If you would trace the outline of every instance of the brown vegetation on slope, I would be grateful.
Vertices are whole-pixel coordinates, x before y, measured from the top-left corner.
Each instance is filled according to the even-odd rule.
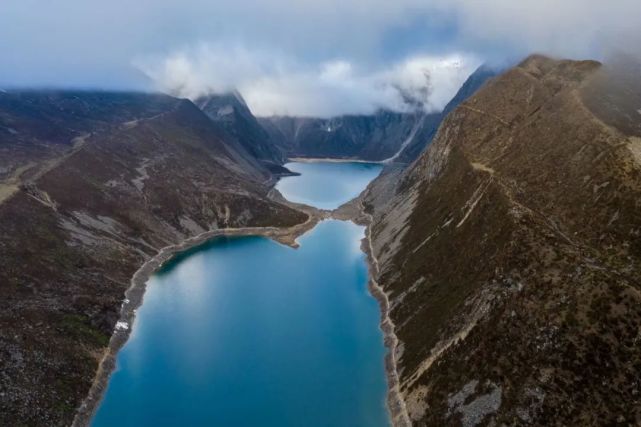
[[[447,117],[429,150],[404,174],[393,199],[385,204],[371,197],[369,208],[375,213],[374,246],[382,266],[379,280],[390,297],[392,317],[400,343],[398,354],[401,388],[410,415],[416,425],[595,425],[638,424],[641,420],[639,375],[641,371],[641,299],[639,275],[641,264],[641,163],[636,155],[635,129],[641,122],[641,113],[634,117],[623,105],[641,105],[636,78],[612,83],[614,72],[593,61],[556,61],[535,55],[492,81]]]
[[[307,215],[268,199],[263,170],[255,170],[219,136],[209,119],[189,101],[181,101],[159,115],[103,127],[85,140],[85,144],[39,175],[23,183],[20,191],[0,204],[0,395],[0,425],[58,426],[70,424],[77,407],[88,392],[119,315],[125,291],[130,285],[131,277],[140,265],[163,248],[210,229],[232,227],[289,226],[306,221]]]

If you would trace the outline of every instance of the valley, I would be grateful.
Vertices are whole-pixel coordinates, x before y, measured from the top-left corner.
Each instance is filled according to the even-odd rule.
[[[481,66],[441,113],[395,113],[383,110],[371,115],[313,118],[280,116],[255,118],[238,92],[189,100],[164,95],[81,91],[0,91],[0,358],[0,425],[89,425],[95,412],[95,425],[156,423],[190,414],[195,425],[213,419],[238,425],[297,425],[308,415],[307,425],[481,426],[492,425],[635,425],[641,422],[639,391],[641,313],[639,271],[641,260],[640,65],[629,57],[610,63],[563,60],[534,55],[500,73]],[[262,411],[244,414],[238,391],[224,395],[210,384],[238,385],[256,392],[243,403],[252,402]],[[172,388],[196,393],[179,401],[158,391]],[[315,362],[328,380],[313,390]],[[218,367],[228,355],[233,363],[227,379]],[[151,401],[163,411],[137,412]],[[288,351],[289,342],[315,351]],[[192,314],[204,329],[186,324]],[[127,408],[127,418],[118,419],[118,408]],[[219,405],[208,412],[208,396]],[[183,378],[171,365],[189,370]]]
[[[325,219],[289,243],[298,249],[278,245],[260,236],[279,237],[260,229],[239,230],[245,237],[236,237],[236,230],[225,230],[223,236],[183,251],[167,262],[161,264],[146,286],[143,303],[132,322],[133,314],[120,320],[119,325],[131,325],[131,336],[118,355],[114,371],[91,426],[130,425],[165,425],[175,423],[237,425],[318,425],[389,426],[385,403],[386,391],[383,336],[379,328],[379,309],[376,301],[367,291],[367,272],[363,253],[358,250],[364,229],[348,222]],[[300,182],[310,204],[324,203],[324,197],[317,197],[321,183],[317,177],[315,183]],[[338,189],[345,176],[330,168],[322,173],[323,181],[337,181],[331,188]],[[353,176],[368,173],[358,165],[340,165]],[[348,188],[333,195],[338,204],[350,200],[351,194]],[[129,334],[129,327],[122,327],[116,334]],[[364,177],[359,193],[370,181]],[[290,198],[291,191],[282,190],[284,198]],[[304,173],[292,180],[303,180]],[[134,308],[139,304],[128,300]]]

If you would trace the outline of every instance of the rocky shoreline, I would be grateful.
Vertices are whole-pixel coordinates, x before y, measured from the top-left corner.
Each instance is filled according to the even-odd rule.
[[[136,271],[131,280],[131,286],[125,293],[125,299],[121,307],[120,316],[105,352],[100,362],[94,381],[88,394],[77,411],[71,427],[83,427],[89,425],[103,397],[111,375],[115,368],[117,354],[128,340],[136,312],[143,302],[147,280],[165,264],[179,254],[221,236],[263,236],[295,248],[298,247],[297,238],[314,228],[318,222],[327,217],[327,212],[299,205],[294,205],[299,209],[307,213],[309,217],[306,222],[288,228],[268,227],[228,228],[224,229],[211,230],[185,240],[177,245],[171,245],[161,249],[157,255],[147,261]],[[279,194],[274,194],[272,198],[278,198]]]
[[[370,293],[378,302],[381,315],[380,327],[383,333],[385,346],[387,350],[385,358],[385,368],[388,386],[387,397],[387,404],[391,422],[393,427],[411,427],[411,423],[405,403],[399,388],[400,382],[397,367],[396,352],[398,343],[398,339],[395,333],[395,327],[389,315],[389,300],[387,295],[378,283],[377,278],[379,271],[378,261],[373,250],[371,236],[372,216],[365,211],[363,204],[363,198],[369,190],[369,186],[359,196],[344,204],[332,212],[332,218],[340,220],[350,221],[366,227],[365,236],[361,242],[361,250],[365,253],[368,266],[369,281],[368,286]]]
[[[398,339],[395,333],[395,326],[389,315],[389,300],[387,295],[379,284],[376,278],[378,274],[379,270],[378,262],[373,251],[371,236],[372,217],[361,209],[361,213],[366,219],[366,230],[365,237],[362,242],[361,248],[366,255],[369,268],[369,286],[370,292],[374,298],[378,301],[381,313],[381,320],[380,327],[384,335],[384,342],[387,349],[387,353],[385,359],[385,365],[388,384],[388,394],[387,399],[388,409],[390,413],[390,420],[394,427],[411,427],[411,423],[405,403],[400,391],[400,382],[397,367],[396,352],[398,343]]]
[[[368,265],[369,279],[368,287],[371,294],[378,302],[381,314],[380,327],[384,336],[384,342],[387,352],[385,359],[385,368],[388,385],[387,402],[391,422],[394,427],[407,427],[412,426],[399,389],[399,380],[395,354],[398,340],[394,332],[394,326],[389,316],[389,302],[387,296],[376,280],[378,269],[377,261],[373,253],[370,238],[372,216],[365,213],[362,204],[362,194],[332,211],[327,211],[289,202],[274,188],[269,194],[270,198],[305,212],[309,217],[307,221],[289,228],[267,227],[228,228],[207,231],[175,245],[171,245],[161,249],[158,254],[144,263],[133,275],[130,288],[125,292],[125,299],[121,307],[121,313],[108,346],[101,360],[92,387],[77,412],[71,427],[84,427],[89,425],[104,396],[110,377],[115,368],[117,354],[128,340],[137,310],[143,302],[147,282],[151,276],[176,255],[206,243],[212,239],[222,236],[262,236],[292,247],[298,247],[297,238],[311,230],[323,219],[333,219],[353,222],[366,227],[366,232],[361,244],[361,249],[366,255]]]

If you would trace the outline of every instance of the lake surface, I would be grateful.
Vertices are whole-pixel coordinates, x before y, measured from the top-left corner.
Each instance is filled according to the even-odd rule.
[[[324,221],[299,239],[300,248],[293,249],[262,237],[223,237],[183,254],[150,279],[142,306],[138,310],[130,338],[118,355],[116,371],[112,375],[103,401],[92,423],[93,427],[114,426],[183,426],[376,427],[389,425],[385,402],[387,388],[384,367],[385,350],[381,331],[379,305],[367,290],[367,266],[359,245],[365,229],[350,222]]]
[[[301,173],[301,176],[281,178],[276,187],[286,199],[294,202],[308,204],[323,209],[334,209],[357,196],[365,189],[369,182],[378,176],[382,169],[382,165],[370,163],[346,162],[292,162],[285,165],[291,171]]]

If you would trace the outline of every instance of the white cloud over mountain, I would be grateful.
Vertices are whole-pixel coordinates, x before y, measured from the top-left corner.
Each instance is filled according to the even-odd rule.
[[[338,59],[310,65],[301,63],[292,58],[276,53],[255,52],[239,47],[201,45],[193,49],[182,50],[160,58],[139,58],[134,63],[157,84],[157,89],[193,99],[201,95],[226,92],[235,89],[241,92],[252,110],[258,115],[330,116],[340,114],[370,113],[380,108],[406,111],[421,108],[427,111],[441,110],[464,81],[481,62],[470,55],[451,54],[446,56],[417,55],[401,61],[379,67],[361,67],[347,60]]]
[[[108,2],[88,0],[4,0],[0,2],[0,86],[69,86],[146,89],[152,87],[179,88],[184,93],[237,86],[260,113],[322,114],[368,111],[378,106],[398,107],[401,100],[396,86],[401,88],[422,87],[422,69],[431,68],[432,93],[426,108],[442,106],[444,94],[452,93],[449,86],[461,81],[457,73],[452,81],[441,73],[453,57],[462,60],[462,75],[479,60],[515,60],[533,51],[560,56],[603,58],[609,49],[619,49],[640,55],[641,15],[639,0],[491,0],[483,1],[457,0],[146,0],[112,0]],[[145,76],[153,76],[153,85]]]

